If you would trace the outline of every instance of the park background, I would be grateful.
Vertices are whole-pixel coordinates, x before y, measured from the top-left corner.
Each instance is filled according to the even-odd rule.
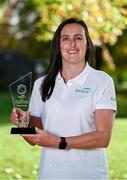
[[[48,0],[0,0],[0,179],[11,180],[15,179],[36,180],[38,174],[40,151],[40,147],[33,147],[28,144],[18,136],[10,135],[10,130],[13,125],[10,122],[10,114],[13,106],[9,92],[9,84],[31,71],[33,72],[33,80],[41,73],[48,63],[51,42],[54,32],[61,21],[70,17],[77,17],[82,19],[87,23],[93,43],[94,43],[96,52],[96,68],[104,71],[111,75],[114,81],[116,87],[118,108],[116,119],[114,124],[113,135],[109,147],[106,149],[109,163],[109,179],[114,180],[118,180],[127,179],[127,1],[125,0]]]

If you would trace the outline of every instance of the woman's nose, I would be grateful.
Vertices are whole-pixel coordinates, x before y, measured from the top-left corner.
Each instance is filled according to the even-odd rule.
[[[76,42],[75,39],[70,39],[70,45],[71,47],[75,47],[76,46]]]

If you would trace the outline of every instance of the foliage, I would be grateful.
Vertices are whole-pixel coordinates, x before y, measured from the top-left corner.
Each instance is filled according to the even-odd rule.
[[[126,17],[127,15],[126,8],[127,2],[123,1],[99,0],[90,0],[86,1],[82,0],[79,1],[75,0],[72,1],[70,0],[25,0],[21,1],[15,0],[14,3],[7,3],[7,9],[12,10],[9,15],[5,13],[8,20],[9,25],[15,26],[15,32],[23,31],[23,36],[28,36],[36,31],[35,37],[39,40],[52,40],[52,34],[55,30],[60,22],[64,19],[71,17],[78,17],[84,19],[87,24],[88,24],[91,36],[94,42],[98,44],[98,40],[103,38],[104,42],[109,42],[113,45],[117,40],[118,35],[121,35],[123,30],[127,27],[127,21]],[[17,22],[14,23],[14,18],[17,18]],[[16,29],[17,26],[17,31]]]
[[[88,1],[82,0],[48,0],[17,0],[11,1],[5,1],[5,8],[3,14],[2,22],[0,28],[1,26],[2,33],[0,38],[1,46],[5,47],[11,47],[13,48],[19,46],[19,41],[21,47],[25,49],[28,48],[27,51],[31,48],[36,50],[37,42],[51,41],[53,33],[56,29],[59,23],[63,20],[70,17],[78,17],[84,20],[88,24],[89,28],[90,34],[95,44],[101,46],[105,50],[104,43],[109,43],[112,45],[116,43],[118,36],[122,34],[123,30],[127,27],[127,18],[126,20],[127,12],[127,7],[126,9],[127,2],[124,0],[86,0]],[[107,62],[113,69],[113,65],[112,58],[110,61],[109,55],[105,56],[108,52],[104,50],[103,54],[104,58],[109,59]],[[0,11],[2,11],[1,7]]]
[[[122,34],[122,30],[125,29],[127,25],[127,21],[125,15],[122,13],[124,9],[122,6],[120,7],[116,4],[108,0],[92,0],[84,1],[82,0],[78,1],[76,0],[72,1],[68,0],[54,1],[44,0],[46,1],[36,0],[37,3],[38,1],[38,10],[40,13],[41,19],[37,25],[38,25],[42,32],[42,33],[39,34],[40,39],[51,38],[52,34],[60,22],[64,19],[70,17],[78,17],[85,20],[89,27],[90,33],[93,40],[97,45],[99,43],[98,42],[102,37],[105,43],[109,42],[113,44],[117,41],[117,37]],[[48,34],[46,37],[44,31],[47,30]],[[124,1],[122,5],[125,5]]]
[[[103,69],[111,75],[112,75],[116,83],[117,88],[125,87],[127,90],[127,74],[126,70],[127,60],[127,53],[126,46],[127,38],[126,34],[127,30],[127,0],[74,0],[9,0],[0,0],[0,45],[1,51],[19,51],[24,53],[30,57],[30,59],[38,60],[43,59],[42,62],[44,66],[47,65],[47,60],[49,57],[49,53],[51,41],[54,32],[61,21],[67,18],[72,17],[76,17],[80,18],[84,20],[88,26],[91,38],[96,47],[97,52],[99,48],[99,57],[97,54],[97,65],[99,69]]]

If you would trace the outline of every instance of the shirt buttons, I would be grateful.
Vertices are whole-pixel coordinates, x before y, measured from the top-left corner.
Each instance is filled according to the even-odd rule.
[[[72,81],[68,81],[67,86],[67,87],[71,87],[72,83]]]

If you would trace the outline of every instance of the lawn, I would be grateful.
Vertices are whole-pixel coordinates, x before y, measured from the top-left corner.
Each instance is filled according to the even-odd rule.
[[[106,151],[107,151],[108,160],[109,164],[109,175],[110,179],[115,180],[127,180],[127,118],[126,120],[121,118],[122,119],[118,118],[120,119],[116,119],[114,126],[112,137],[110,144]]]
[[[11,180],[18,179],[29,180],[37,180],[39,164],[40,150],[40,148],[36,146],[31,146],[24,141],[23,141],[21,137],[17,135],[10,135],[10,130],[12,126],[12,125],[9,121],[9,117],[11,109],[11,101],[8,101],[8,96],[1,96],[0,99],[0,115],[1,113],[0,120],[1,127],[0,130],[0,180]],[[109,147],[106,149],[108,158],[109,166],[109,179],[114,180],[123,180],[127,179],[127,120],[124,119],[126,118],[118,118],[120,119],[116,119],[114,126],[112,138]]]

